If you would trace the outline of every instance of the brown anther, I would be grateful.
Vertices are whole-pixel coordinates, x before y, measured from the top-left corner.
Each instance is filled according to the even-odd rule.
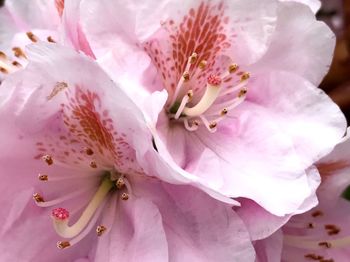
[[[196,63],[198,57],[197,53],[193,53],[190,57],[189,61],[190,59],[189,63],[190,61],[190,64],[192,64]]]
[[[191,90],[190,89],[187,93],[187,96],[190,98],[188,99],[192,99],[193,95],[193,91]]]
[[[331,224],[327,224],[323,227],[325,227],[325,229],[329,230],[330,229],[334,229],[337,227],[335,225]]]
[[[194,125],[199,126],[199,122],[196,120],[191,123]]]
[[[238,94],[239,99],[240,98],[246,95],[247,91],[247,89],[241,89]]]
[[[327,224],[326,226],[325,224],[325,230],[327,231],[328,235],[337,235],[340,231],[340,229],[336,226],[331,224]]]
[[[51,156],[49,155],[45,155],[41,158],[49,165],[52,165],[53,164],[53,160]]]
[[[0,72],[6,74],[8,74],[9,73],[7,69],[2,67],[0,67]]]
[[[239,68],[240,67],[236,64],[231,64],[228,69],[229,73],[235,73]]]
[[[313,227],[314,229],[314,224],[313,223],[309,223],[308,226],[308,228],[312,229]]]
[[[44,202],[44,198],[38,193],[34,193],[33,196],[33,198],[37,203]]]
[[[116,186],[118,189],[122,189],[125,185],[125,183],[124,179],[120,177],[121,178],[118,178],[116,182]]]
[[[70,243],[67,241],[61,241],[57,242],[57,247],[60,249],[64,249],[70,247]]]
[[[332,248],[330,247],[332,246],[330,242],[325,242],[327,241],[323,242],[319,242],[318,245],[322,247],[328,248]]]
[[[48,175],[39,174],[38,177],[39,180],[42,181],[48,181]]]
[[[202,70],[206,67],[207,63],[207,61],[206,60],[202,60],[199,64],[199,68]]]
[[[50,36],[48,36],[47,39],[48,42],[52,43],[56,43],[56,41]]]
[[[184,82],[185,81],[189,81],[190,77],[190,76],[189,72],[185,72],[183,75]]]
[[[220,115],[221,113],[222,116],[227,114],[228,112],[229,111],[225,108],[221,111]]]
[[[0,58],[2,59],[6,59],[7,57],[5,53],[1,51],[0,52]]]
[[[14,66],[19,67],[23,66],[17,61],[13,61],[12,64]]]
[[[88,155],[90,156],[94,154],[94,151],[90,148],[86,147],[85,149],[84,147],[84,152]]]
[[[217,127],[217,123],[215,122],[213,122],[209,124],[209,128],[212,129],[213,129]]]
[[[97,165],[95,161],[91,161],[90,164],[89,164],[91,168],[97,168]]]
[[[316,217],[323,216],[323,212],[319,210],[315,211],[311,214],[312,217]]]
[[[241,77],[241,81],[244,81],[249,79],[250,77],[250,73],[248,72],[244,72],[246,73],[243,73]]]
[[[96,230],[97,236],[101,236],[106,230],[108,228],[104,227],[106,226],[100,225],[98,226],[97,226]]]
[[[129,195],[126,193],[122,193],[121,195],[121,199],[124,200],[128,200],[129,199]]]
[[[314,260],[318,260],[323,259],[323,257],[312,253],[313,254],[307,254],[303,257]]]
[[[27,32],[26,34],[29,39],[33,42],[37,42],[38,40],[38,38],[31,32]]]
[[[13,51],[15,56],[17,57],[21,57],[26,58],[26,56],[22,49],[18,47],[13,47],[12,50]]]
[[[50,100],[55,96],[61,91],[68,87],[68,84],[64,82],[57,82],[51,92],[49,96],[47,96],[47,100]]]

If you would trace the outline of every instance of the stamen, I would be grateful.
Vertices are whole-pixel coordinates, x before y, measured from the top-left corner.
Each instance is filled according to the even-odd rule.
[[[95,161],[91,161],[89,165],[90,165],[90,167],[95,169],[96,167],[97,169],[97,165]]]
[[[38,40],[38,38],[31,32],[27,32],[26,34],[29,39],[33,42],[37,42]]]
[[[81,216],[75,224],[71,226],[68,226],[69,218],[62,220],[60,218],[53,216],[53,224],[57,234],[64,238],[71,238],[79,234],[86,226],[91,219],[95,212],[102,202],[110,190],[113,188],[114,184],[109,178],[105,178],[102,182],[100,186],[90,202],[86,208],[83,212]]]
[[[58,243],[57,241],[57,246],[59,249],[63,249],[67,248],[71,246],[70,243],[71,242],[65,241],[59,241]]]
[[[220,89],[221,79],[219,76],[215,75],[210,75],[208,78],[208,82],[206,90],[202,98],[198,103],[197,105],[191,108],[185,107],[183,111],[183,113],[187,116],[192,116],[192,117],[201,115],[202,114],[209,109],[212,104],[214,103],[218,96],[220,92]]]
[[[191,65],[192,64],[196,63],[198,57],[197,53],[193,53],[190,57],[189,61]]]
[[[178,119],[181,115],[181,114],[184,109],[186,105],[191,99],[193,96],[193,91],[191,90],[189,90],[187,94],[184,96],[178,109],[174,117],[176,119]]]
[[[26,59],[27,58],[24,52],[21,48],[17,47],[13,47],[12,50],[13,51],[15,56],[19,58],[22,57]]]
[[[49,155],[45,155],[41,158],[49,165],[52,165],[53,164],[53,160],[51,156]]]
[[[315,211],[311,214],[312,217],[316,217],[323,216],[323,212],[319,210]]]
[[[231,93],[236,92],[236,91],[246,87],[248,81],[245,81],[241,82],[237,85],[233,87],[229,88],[223,92],[220,93],[220,97],[227,95]]]
[[[22,67],[22,66],[18,61],[14,61],[13,60],[12,65],[18,67]]]
[[[201,69],[201,70],[205,69],[205,68],[207,65],[207,61],[206,60],[202,60],[199,64],[199,69]]]
[[[123,194],[122,192],[121,199],[124,200],[128,200],[129,199],[129,195],[128,194],[124,192]]]
[[[39,174],[38,177],[39,180],[42,181],[48,181],[48,176],[47,175]]]
[[[184,124],[185,128],[189,131],[194,131],[198,129],[199,125],[200,124],[196,121],[192,121],[192,125],[190,125],[187,118],[184,119]]]
[[[240,67],[236,64],[231,64],[228,69],[229,73],[231,74],[236,72],[239,68]]]
[[[249,79],[250,77],[250,73],[248,72],[247,72],[243,73],[243,75],[241,77],[241,81],[245,81]]]
[[[44,202],[44,198],[38,193],[34,193],[33,195],[33,199],[38,203],[43,203]]]
[[[125,183],[124,179],[120,177],[121,178],[118,178],[116,182],[116,186],[118,189],[122,189],[125,185]]]
[[[200,117],[203,123],[206,127],[208,130],[209,131],[212,133],[214,133],[216,130],[217,123],[213,122],[211,123],[202,115],[198,116]]]
[[[52,43],[56,43],[56,41],[50,36],[48,36],[47,39],[48,42]]]
[[[72,192],[61,197],[53,200],[47,201],[35,201],[37,202],[36,204],[41,207],[48,207],[53,206],[68,200],[80,195],[90,190],[91,190],[92,185],[91,187],[85,187],[79,190],[73,191]],[[42,198],[40,195],[39,196]]]
[[[105,226],[101,225],[100,225],[96,228],[96,232],[98,236],[102,236],[102,235],[107,229]]]

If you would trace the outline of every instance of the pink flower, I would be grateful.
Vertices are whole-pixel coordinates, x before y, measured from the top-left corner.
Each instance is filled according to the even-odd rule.
[[[335,42],[333,33],[324,24],[317,21],[308,7],[299,3],[268,0],[200,1],[190,1],[181,4],[177,1],[148,1],[142,4],[138,1],[85,0],[81,3],[80,10],[81,26],[98,61],[109,74],[146,113],[155,138],[155,144],[161,157],[185,176],[194,175],[205,185],[230,197],[243,197],[251,199],[270,212],[281,216],[310,209],[317,203],[315,199],[305,204],[305,200],[312,196],[315,188],[311,186],[319,180],[318,176],[307,176],[307,170],[310,165],[329,152],[344,134],[346,126],[345,118],[337,106],[323,93],[316,88],[329,67]]]
[[[3,240],[0,246],[0,261],[73,261],[80,258],[96,261],[253,261],[255,256],[248,232],[243,222],[232,209],[232,205],[218,201],[189,184],[190,180],[178,175],[167,166],[152,146],[152,136],[147,128],[142,114],[131,101],[90,58],[55,44],[41,43],[29,47],[27,54],[30,62],[26,68],[8,76],[1,86],[0,105],[1,132],[0,159],[1,191],[0,230]],[[31,201],[32,194],[35,201]]]
[[[350,170],[350,138],[338,145],[332,153],[320,161],[317,166],[322,176],[323,181],[317,192],[320,204],[308,212],[292,217],[290,221],[279,231],[272,236],[262,241],[257,241],[256,246],[259,262],[269,261],[319,261],[324,262],[347,261],[350,253],[350,234],[349,230],[350,208],[350,178],[349,174]]]

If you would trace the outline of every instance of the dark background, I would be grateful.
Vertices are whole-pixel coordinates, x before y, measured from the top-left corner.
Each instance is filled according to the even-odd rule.
[[[348,121],[350,120],[350,0],[323,0],[323,4],[321,10],[317,13],[318,19],[325,21],[333,30],[337,36],[337,44],[333,61],[331,68],[328,74],[325,78],[320,87],[327,92],[330,96],[341,108],[347,117]],[[0,0],[0,6],[3,5],[5,0]]]

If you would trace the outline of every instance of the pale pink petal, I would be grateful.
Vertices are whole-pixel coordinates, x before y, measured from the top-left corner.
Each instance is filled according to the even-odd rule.
[[[162,216],[155,204],[145,199],[132,198],[125,202],[118,202],[118,207],[115,216],[115,222],[108,236],[103,236],[99,239],[95,256],[94,261],[100,262],[109,261],[117,261],[121,260],[133,262],[143,261],[148,262],[157,262],[168,261],[168,248],[167,241],[163,225]]]
[[[256,262],[280,262],[281,260],[282,249],[283,243],[283,236],[281,231],[279,230],[273,234],[268,238],[257,241],[254,244],[255,250],[257,254],[256,255],[257,257]]]
[[[163,226],[167,237],[169,252],[169,261],[179,262],[182,261],[241,261],[253,261],[255,256],[250,239],[249,235],[242,221],[231,208],[231,205],[225,204],[210,197],[206,194],[193,187],[187,186],[175,186],[154,181],[137,188],[135,194],[151,200],[158,208],[162,216]],[[155,195],[150,192],[157,192]]]
[[[57,28],[59,21],[59,15],[55,5],[55,1],[53,0],[44,1],[38,0],[29,1],[23,0],[6,0],[6,6],[10,12],[16,24],[21,30],[25,31],[29,31],[33,28],[52,29]]]
[[[261,107],[269,116],[274,118],[274,122],[283,134],[290,137],[295,149],[305,166],[309,166],[331,151],[336,144],[340,141],[344,134],[346,129],[346,121],[344,116],[337,105],[321,90],[317,88],[308,81],[294,74],[280,71],[257,76],[256,81],[252,86],[248,93],[248,100],[253,101]]]
[[[69,1],[64,1],[63,5],[60,9],[60,11],[62,7],[62,30],[64,31],[63,36],[65,44],[67,45],[71,44],[76,49],[84,52],[85,54],[94,58],[94,55],[90,47],[89,43],[88,43],[84,34],[82,31],[80,23],[80,6],[81,0],[71,0]],[[63,4],[61,3],[59,6]]]
[[[266,53],[258,63],[254,65],[252,70],[257,70],[265,73],[274,70],[281,70],[293,72],[304,77],[312,83],[317,86],[328,71],[333,57],[333,53],[335,45],[335,37],[333,33],[325,23],[316,20],[315,16],[308,7],[302,5],[297,3],[286,2],[280,5],[279,4],[277,25],[269,47]]]

